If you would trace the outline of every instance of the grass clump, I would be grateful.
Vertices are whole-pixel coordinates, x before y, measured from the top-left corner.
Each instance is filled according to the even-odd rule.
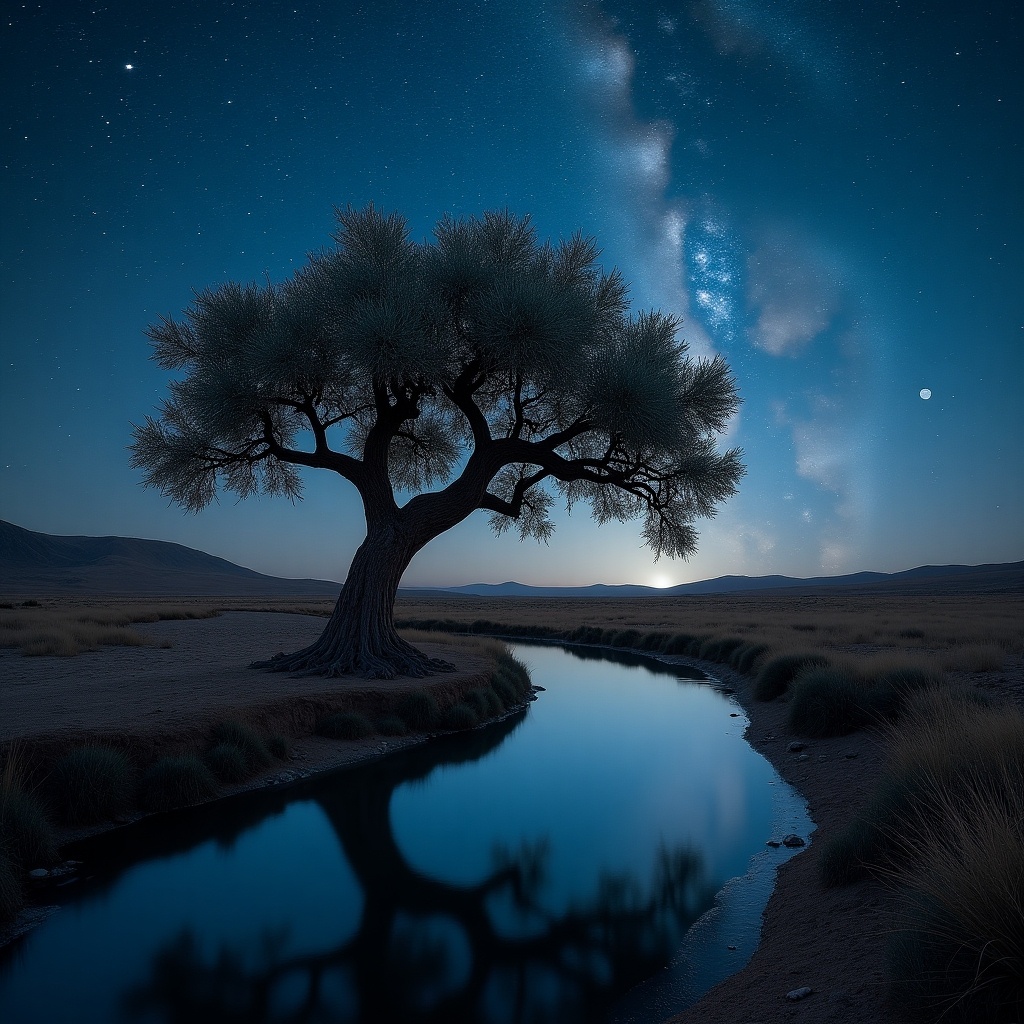
[[[944,779],[924,779],[925,796],[935,811],[934,817],[914,821],[912,843],[921,851],[915,862],[895,875],[901,888],[895,926],[887,948],[888,967],[895,1001],[942,1019],[1001,1022],[1020,1020],[1024,1005],[1024,772],[1005,764],[998,768],[978,766],[961,779],[961,785],[953,790]]]
[[[288,758],[290,751],[290,744],[288,739],[282,735],[276,734],[267,738],[266,745],[269,752],[275,759],[283,760]]]
[[[13,744],[8,748],[3,768],[0,772],[0,852],[6,856],[16,872],[29,870],[36,867],[54,865],[60,858],[53,827],[42,803],[35,794],[24,786],[18,748]]]
[[[470,691],[466,694],[464,700],[466,704],[472,708],[481,720],[495,717],[501,714],[504,709],[502,701],[492,688],[479,688]]]
[[[11,860],[4,851],[0,848],[0,922],[6,922],[14,919],[22,908],[24,901],[22,883],[17,870]]]
[[[604,630],[600,627],[584,626],[580,626],[568,633],[566,640],[573,643],[590,644],[599,644],[603,642]]]
[[[729,662],[733,652],[743,646],[746,642],[740,637],[725,637],[723,638],[712,638],[702,642],[697,656],[702,659],[719,663]]]
[[[319,722],[316,730],[319,734],[332,739],[343,740],[356,740],[364,738],[373,733],[373,727],[367,716],[354,712],[339,712],[326,717]]]
[[[987,707],[954,690],[921,690],[910,696],[905,717],[899,726],[889,726],[889,765],[859,818],[833,840],[821,859],[829,865],[822,878],[828,884],[843,884],[871,873],[886,874],[918,861],[935,842],[949,846],[960,819],[952,813],[957,805],[976,808],[985,803],[1006,808],[1019,792],[1024,792],[1024,716],[1014,708]],[[1013,792],[1008,792],[1008,780],[1015,780]],[[981,810],[972,811],[981,820]]]
[[[252,776],[249,763],[241,749],[231,743],[221,742],[208,751],[204,757],[204,762],[211,771],[221,782],[235,784],[243,782]]]
[[[216,745],[229,744],[237,749],[245,761],[248,774],[252,775],[272,765],[273,757],[262,737],[248,725],[236,720],[228,720],[213,726],[212,735]]]
[[[642,635],[637,629],[625,629],[627,630],[615,631],[610,641],[611,646],[623,648],[637,648],[641,642]]]
[[[428,730],[436,725],[440,716],[437,703],[433,695],[423,690],[416,690],[403,695],[396,704],[396,714],[406,722],[410,730],[417,731]]]
[[[181,807],[190,806],[212,798],[217,792],[216,779],[207,766],[194,754],[176,757],[164,757],[156,762],[144,773],[140,784],[139,803],[143,810],[154,812],[165,811]]]
[[[48,801],[60,820],[68,824],[89,824],[109,819],[128,808],[132,804],[135,782],[132,767],[125,755],[112,748],[100,746],[80,746],[71,750],[57,761],[46,781],[46,793]]]
[[[849,885],[866,877],[869,872],[868,867],[877,857],[884,844],[881,837],[868,816],[855,819],[841,832],[828,841],[821,849],[818,862],[819,877],[825,887],[836,887]]]
[[[801,670],[814,666],[825,666],[830,663],[824,655],[816,653],[789,653],[775,656],[767,661],[761,668],[756,678],[753,689],[753,697],[760,701],[772,700],[784,694],[793,680]]]
[[[662,632],[656,631],[652,631],[643,635],[638,644],[638,648],[645,651],[662,652],[669,639],[668,635]]]
[[[730,660],[731,666],[745,675],[751,671],[756,660],[769,650],[768,644],[752,642],[745,643],[733,651]]]
[[[907,664],[868,672],[862,698],[865,716],[878,723],[886,721],[895,723],[903,714],[913,693],[918,690],[935,689],[942,685],[942,677],[940,673],[929,668]]]
[[[393,715],[386,715],[377,719],[374,724],[376,732],[385,736],[403,736],[408,734],[409,728],[407,724],[400,716],[392,714]]]
[[[788,716],[790,728],[799,735],[816,738],[846,735],[862,727],[868,720],[863,701],[864,685],[851,670],[835,667],[812,667],[801,672],[790,686],[790,701]]]
[[[498,657],[498,666],[491,679],[491,687],[506,709],[521,703],[531,691],[531,680],[527,666],[507,652],[502,652]]]
[[[445,717],[445,724],[448,729],[455,730],[466,730],[474,728],[480,724],[480,718],[476,711],[468,703],[458,703],[451,708]]]
[[[17,866],[25,870],[57,863],[59,855],[54,829],[40,800],[33,794],[17,788],[0,792],[0,846]]]

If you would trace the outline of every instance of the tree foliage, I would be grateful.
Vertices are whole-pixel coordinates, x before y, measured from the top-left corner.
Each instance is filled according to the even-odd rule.
[[[639,519],[654,555],[688,556],[696,549],[695,519],[714,515],[717,504],[733,493],[743,471],[738,450],[720,451],[715,441],[739,403],[733,380],[723,359],[692,359],[673,316],[654,311],[629,315],[626,286],[618,271],[604,272],[594,240],[578,235],[557,244],[539,243],[530,220],[501,211],[470,220],[442,219],[429,242],[413,242],[404,218],[370,208],[339,210],[333,247],[311,255],[307,264],[283,284],[227,284],[200,292],[180,320],[165,318],[148,330],[159,365],[178,374],[158,414],[136,428],[132,463],[144,471],[145,481],[194,512],[209,504],[221,485],[244,497],[256,492],[300,496],[300,467],[331,469],[351,481],[363,497],[370,532],[379,521],[402,525],[415,549],[481,507],[499,532],[514,524],[521,536],[550,537],[552,503],[588,504],[596,521]]]

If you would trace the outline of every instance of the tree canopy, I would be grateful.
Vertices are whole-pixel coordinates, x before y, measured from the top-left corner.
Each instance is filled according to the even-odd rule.
[[[548,512],[558,498],[569,508],[584,501],[597,521],[642,519],[644,540],[657,556],[686,557],[696,549],[695,520],[715,515],[716,505],[734,492],[743,470],[738,449],[720,451],[716,439],[739,404],[735,385],[724,359],[691,359],[675,318],[657,311],[630,314],[626,287],[618,270],[603,271],[595,241],[579,234],[557,244],[539,242],[529,218],[495,211],[473,219],[443,218],[430,241],[413,242],[404,217],[369,208],[338,210],[334,246],[315,254],[283,284],[226,284],[199,292],[181,320],[165,318],[148,329],[159,365],[178,373],[158,414],[134,429],[133,464],[144,471],[145,481],[194,512],[206,507],[222,485],[244,497],[257,492],[299,497],[302,466],[332,470],[353,483],[368,515],[365,547],[391,543],[399,561],[385,570],[379,549],[368,572],[384,579],[388,621],[401,573],[421,546],[480,508],[489,511],[492,528],[547,540],[554,529]],[[380,666],[343,658],[325,660],[290,658],[279,668],[376,673]]]

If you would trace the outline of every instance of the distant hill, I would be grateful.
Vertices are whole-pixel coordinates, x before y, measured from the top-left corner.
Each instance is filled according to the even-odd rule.
[[[0,594],[25,597],[48,595],[203,596],[336,597],[340,583],[310,579],[285,579],[265,575],[218,557],[176,543],[117,537],[55,536],[33,532],[0,520]],[[734,575],[662,589],[637,585],[595,585],[583,587],[535,587],[519,583],[475,584],[449,588],[402,588],[402,597],[424,596],[609,598],[672,597],[781,591],[788,595],[820,593],[839,588],[848,593],[959,594],[1024,593],[1024,562],[975,565],[924,566],[897,573],[864,572],[841,576],[802,579],[778,575],[755,577]]]
[[[594,598],[677,597],[722,594],[746,594],[768,591],[783,591],[789,595],[819,593],[824,590],[841,589],[846,593],[965,594],[1024,593],[1024,561],[973,566],[958,565],[924,566],[895,573],[869,572],[802,579],[780,575],[755,577],[732,575],[666,588],[656,588],[638,585],[609,585],[599,584],[583,587],[535,587],[514,582],[498,584],[474,584],[442,589],[405,589],[402,595],[456,594],[481,597],[533,597]]]
[[[221,558],[175,543],[118,537],[54,536],[30,531],[0,520],[0,593],[29,597],[49,594],[159,596],[274,596],[337,597],[340,585],[334,582],[308,579],[292,580],[264,575]]]

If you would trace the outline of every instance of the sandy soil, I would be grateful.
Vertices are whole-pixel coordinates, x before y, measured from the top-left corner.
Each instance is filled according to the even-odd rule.
[[[419,679],[404,678],[375,682],[303,678],[248,668],[250,661],[299,648],[314,640],[325,626],[322,618],[283,613],[227,612],[215,618],[142,624],[135,628],[170,646],[110,647],[71,658],[25,658],[12,649],[0,650],[0,743],[15,739],[30,762],[45,762],[74,743],[93,738],[121,747],[143,762],[165,753],[197,749],[214,723],[231,718],[244,720],[266,732],[300,739],[292,754],[307,767],[343,764],[380,753],[380,738],[347,745],[310,736],[319,718],[334,710],[372,711],[403,690],[429,688],[442,707],[450,706],[467,690],[480,685],[492,664],[480,650],[462,649],[446,644],[420,644],[426,653],[459,663],[460,671]]]
[[[324,620],[282,613],[231,612],[214,619],[160,622],[138,627],[172,647],[110,648],[73,658],[24,658],[10,650],[0,651],[0,742],[17,738],[62,746],[85,735],[149,737],[163,745],[189,742],[223,717],[240,717],[263,726],[292,725],[291,735],[308,734],[294,743],[291,764],[247,785],[280,784],[316,771],[374,757],[418,738],[340,743],[309,735],[308,725],[324,707],[373,699],[374,692],[424,686],[423,679],[354,685],[351,681],[300,679],[246,668],[250,660],[297,647],[317,637]],[[842,827],[865,801],[883,767],[884,753],[879,737],[870,733],[809,742],[804,750],[790,753],[785,699],[765,704],[751,700],[750,680],[718,665],[695,663],[734,689],[749,718],[748,738],[805,797],[818,828],[808,849],[784,864],[765,913],[761,942],[748,967],[714,988],[693,1008],[671,1019],[673,1024],[760,1024],[780,1020],[814,1024],[897,1024],[901,1019],[886,1004],[883,965],[886,893],[878,882],[827,891],[818,884],[816,858],[825,840]],[[430,679],[444,701],[479,682],[489,663],[480,653],[459,659],[461,674]],[[963,680],[1005,698],[1021,700],[1024,666],[1019,659],[1006,673]],[[813,993],[798,1002],[787,1001],[786,994],[806,986]],[[452,653],[439,647],[429,652],[452,660]]]

